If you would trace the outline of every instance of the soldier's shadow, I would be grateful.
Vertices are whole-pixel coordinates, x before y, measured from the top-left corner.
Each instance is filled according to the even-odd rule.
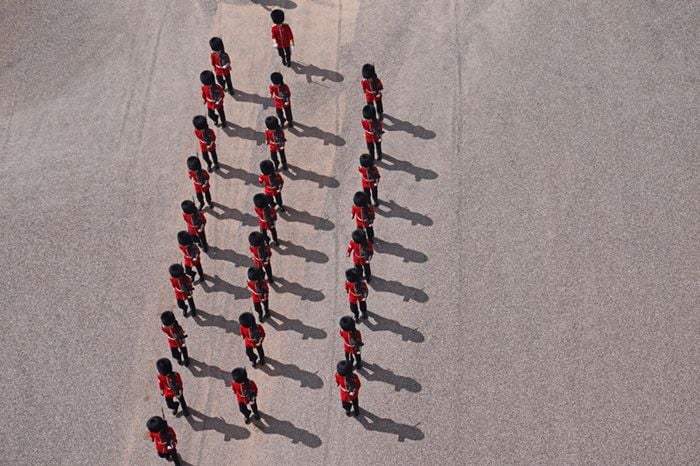
[[[294,127],[288,129],[288,132],[298,137],[305,138],[314,138],[322,140],[325,145],[344,146],[347,142],[341,137],[329,132],[324,131],[318,128],[305,125],[294,121]]]
[[[292,180],[307,180],[318,184],[318,188],[328,187],[331,188],[336,188],[340,186],[340,184],[337,178],[319,174],[315,172],[301,168],[291,164],[288,164],[289,170],[283,173],[285,176]]]
[[[233,167],[223,163],[220,163],[220,169],[214,172],[214,173],[218,175],[224,179],[238,179],[243,181],[245,185],[251,185],[258,186],[258,175],[238,168]]]
[[[403,442],[407,439],[410,440],[423,440],[425,436],[423,432],[417,428],[418,423],[414,426],[398,423],[388,418],[382,418],[362,408],[359,416],[355,418],[366,430],[370,431],[381,432],[396,435],[399,442]]]
[[[400,160],[395,158],[383,152],[382,161],[377,162],[377,166],[384,169],[394,171],[402,171],[412,175],[415,177],[415,181],[428,180],[436,179],[439,175],[437,173],[431,170],[416,166],[409,162]]]
[[[376,214],[383,217],[392,218],[390,217],[402,218],[411,221],[412,226],[413,225],[433,226],[433,222],[431,218],[426,215],[411,211],[407,208],[401,206],[393,200],[389,201],[384,201],[382,200],[379,207],[376,208]]]
[[[228,120],[227,126],[222,129],[229,137],[234,137],[248,140],[255,141],[258,146],[265,144],[265,138],[264,133],[248,127],[243,127],[235,124]]]
[[[199,431],[212,430],[222,434],[224,441],[230,441],[231,439],[242,440],[250,437],[251,433],[248,429],[232,424],[227,423],[222,417],[212,417],[190,407],[191,416],[185,417],[193,431]]]
[[[401,120],[386,113],[383,113],[383,129],[387,131],[403,131],[417,138],[428,140],[436,137],[436,133],[421,126],[418,126],[406,121]]]
[[[207,377],[221,380],[227,387],[230,383],[230,374],[217,366],[209,365],[202,361],[190,357],[190,363],[186,367],[194,377],[201,378]]]
[[[287,293],[296,295],[300,297],[302,301],[306,300],[314,302],[319,302],[326,298],[325,296],[321,291],[304,287],[298,283],[292,282],[280,277],[274,277],[275,282],[270,285],[277,293]]]
[[[420,289],[413,287],[404,285],[397,281],[388,281],[373,275],[372,280],[369,284],[376,292],[389,292],[401,296],[404,302],[408,302],[411,300],[422,303],[427,302],[429,299],[428,295]]]
[[[269,376],[274,377],[279,376],[298,381],[301,388],[319,389],[323,387],[323,380],[315,373],[304,370],[293,364],[286,364],[266,356],[266,365],[259,365],[258,368]]]
[[[335,224],[329,220],[321,217],[315,216],[308,212],[295,209],[294,207],[285,206],[286,212],[280,212],[280,217],[287,221],[291,222],[307,224],[313,226],[315,230],[330,231],[335,228]]]
[[[265,10],[270,11],[275,8],[288,9],[293,9],[297,7],[297,5],[294,1],[290,0],[250,0],[252,3],[257,4],[262,6]]]
[[[416,329],[405,326],[397,321],[380,316],[376,312],[372,311],[367,313],[377,323],[372,323],[369,319],[362,322],[369,330],[376,331],[388,331],[401,336],[403,341],[408,341],[416,343],[421,343],[425,341],[424,335]]]
[[[249,213],[245,213],[235,208],[231,208],[224,205],[219,202],[216,202],[213,209],[208,209],[206,213],[219,220],[231,219],[240,223],[245,226],[256,227],[258,226],[258,217]]]
[[[428,259],[424,253],[412,249],[406,248],[398,243],[392,243],[376,238],[374,245],[375,251],[379,253],[393,255],[402,258],[403,262],[408,263],[412,262],[417,263],[425,263]]]
[[[212,276],[207,274],[206,280],[201,282],[201,287],[205,293],[222,292],[233,295],[235,300],[250,298],[250,292],[245,288],[239,287],[223,280],[217,275]]]
[[[234,94],[233,99],[238,102],[245,103],[250,103],[262,105],[262,109],[272,108],[274,105],[273,98],[264,96],[252,93],[248,93],[236,88]]]
[[[305,75],[308,83],[314,82],[312,78],[315,77],[320,77],[322,81],[341,82],[344,80],[344,76],[340,73],[335,71],[321,68],[311,64],[307,64],[292,60],[291,67],[295,73]]]
[[[321,438],[309,431],[297,427],[289,421],[278,420],[269,414],[260,411],[262,420],[253,424],[264,434],[279,435],[289,438],[294,445],[300,443],[311,448],[319,448],[322,444]]]
[[[236,320],[229,320],[222,316],[210,314],[198,308],[196,315],[192,318],[200,327],[216,327],[222,329],[227,333],[231,333],[240,336],[240,323]]]
[[[305,262],[326,263],[330,260],[327,255],[320,251],[304,248],[303,246],[297,245],[290,241],[284,240],[280,240],[280,246],[275,250],[282,256],[288,255],[300,257],[306,260]]]
[[[377,364],[373,364],[363,361],[363,368],[359,371],[367,381],[380,381],[393,386],[395,391],[399,393],[402,389],[416,394],[422,390],[422,385],[413,378],[398,375],[391,371],[383,368]]]
[[[248,255],[240,254],[231,249],[224,249],[214,246],[209,246],[209,250],[207,254],[208,258],[214,260],[223,260],[232,263],[236,267],[242,267],[247,268],[253,266],[253,262]]]
[[[304,324],[301,320],[288,318],[280,313],[274,311],[270,311],[271,318],[264,322],[278,331],[293,331],[301,334],[302,340],[313,339],[318,339],[318,340],[327,338],[327,334],[324,330]]]

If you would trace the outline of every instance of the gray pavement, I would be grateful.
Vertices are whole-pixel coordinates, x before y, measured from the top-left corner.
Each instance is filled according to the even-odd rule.
[[[192,195],[183,160],[196,150],[189,120],[202,111],[197,74],[208,66],[208,37],[222,34],[232,58],[237,99],[225,99],[231,127],[218,131],[223,172],[213,178],[215,208],[208,229],[213,248],[203,266],[210,279],[195,292],[201,316],[184,320],[194,364],[182,371],[193,417],[172,419],[188,464],[349,464],[354,450],[359,464],[412,464],[690,464],[699,458],[698,233],[698,11],[693,2],[597,3],[467,1],[385,2],[258,0],[5,2],[0,6],[0,116],[6,262],[5,308],[0,435],[4,464],[161,464],[145,434],[145,420],[163,405],[154,382],[155,360],[169,353],[158,323],[159,312],[174,305],[166,267],[179,258],[174,235],[182,227],[178,202]],[[263,424],[244,425],[228,386],[230,369],[246,362],[235,319],[251,306],[244,285],[256,166],[267,155],[261,140],[264,117],[273,112],[266,97],[268,74],[281,66],[269,40],[269,8],[284,6],[297,37],[293,70],[281,70],[292,89],[298,131],[288,133],[289,173],[284,195],[290,211],[279,224],[283,246],[273,260],[281,284],[272,296],[273,320],[267,325],[269,368],[248,371],[259,386]],[[375,63],[387,90],[382,186],[369,322],[361,327],[366,340],[360,420],[344,417],[332,377],[335,362],[343,356],[336,321],[348,309],[342,286],[352,193],[358,189],[357,156],[365,150],[360,125],[359,69],[367,61]]]

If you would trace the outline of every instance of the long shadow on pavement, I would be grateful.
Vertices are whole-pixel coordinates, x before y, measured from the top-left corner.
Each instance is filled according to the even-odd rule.
[[[289,133],[302,138],[315,138],[323,141],[324,145],[344,146],[346,142],[343,138],[332,133],[321,130],[320,128],[308,126],[295,121],[293,127],[288,129]]]
[[[258,175],[254,173],[243,170],[242,169],[233,167],[224,163],[220,163],[220,169],[214,172],[217,175],[224,179],[238,179],[244,182],[245,185],[258,185]]]
[[[397,440],[403,443],[406,439],[413,440],[423,440],[425,436],[423,432],[415,426],[398,423],[388,418],[382,418],[362,408],[359,416],[355,419],[367,430],[392,434],[398,436]]]
[[[234,296],[235,300],[250,298],[250,292],[245,288],[239,287],[223,280],[217,275],[212,276],[210,275],[206,275],[206,280],[201,282],[201,287],[205,293],[218,292],[223,292]]]
[[[263,96],[253,93],[248,93],[237,88],[235,88],[233,99],[238,102],[245,103],[250,103],[262,105],[262,109],[273,108],[274,104],[272,97]]]
[[[380,316],[374,310],[367,313],[376,323],[371,323],[370,319],[361,321],[370,331],[388,331],[401,336],[403,341],[409,341],[417,343],[421,343],[425,341],[425,338],[423,334],[415,328],[411,328],[403,325],[397,321]]]
[[[304,370],[293,364],[286,364],[266,356],[266,364],[257,366],[261,371],[272,377],[280,376],[294,380],[299,381],[301,388],[307,387],[311,389],[319,389],[323,387],[323,380],[315,373]]]
[[[206,363],[190,357],[190,364],[186,366],[193,376],[199,378],[208,377],[221,380],[224,384],[226,386],[230,385],[231,380],[230,373],[214,365],[209,365]]]
[[[427,302],[429,299],[428,295],[420,289],[413,287],[404,285],[397,281],[388,281],[376,276],[372,276],[372,280],[369,286],[374,290],[378,292],[386,292],[398,295],[402,297],[404,302],[407,302],[411,300],[422,303]]]
[[[405,263],[415,262],[416,263],[425,263],[428,259],[424,253],[411,249],[407,248],[398,243],[393,243],[377,238],[374,244],[375,251],[379,253],[393,255],[402,258]]]
[[[395,391],[399,393],[402,389],[416,394],[422,390],[421,384],[412,378],[398,375],[391,371],[383,368],[377,364],[373,364],[363,361],[363,368],[357,372],[362,374],[365,379],[369,381],[380,381],[393,386]]]
[[[285,206],[286,212],[280,212],[280,217],[289,222],[301,223],[313,226],[315,230],[331,231],[335,228],[335,224],[329,220],[321,217],[315,216],[308,212],[295,209],[294,207]]]
[[[207,255],[211,260],[223,260],[232,263],[236,267],[242,267],[247,268],[253,266],[253,260],[247,255],[238,253],[231,249],[223,249],[216,246],[210,246]]]
[[[258,217],[249,213],[245,213],[235,208],[230,208],[218,202],[216,202],[213,209],[209,209],[205,212],[219,220],[224,220],[231,219],[240,223],[245,226],[256,227],[258,226]]]
[[[268,324],[277,331],[293,331],[301,334],[302,340],[313,339],[318,339],[318,340],[327,338],[327,334],[324,330],[304,324],[301,320],[288,318],[282,314],[275,311],[270,311],[271,318],[264,322]]]
[[[311,64],[306,64],[292,60],[291,67],[295,73],[305,75],[307,82],[311,83],[313,77],[320,77],[322,81],[342,82],[344,80],[344,76],[340,73],[335,71],[321,68]]]
[[[412,226],[413,225],[433,226],[433,220],[426,215],[411,211],[407,208],[400,205],[392,200],[388,201],[380,200],[380,206],[376,208],[376,214],[383,217],[392,218],[390,217],[402,218],[411,221]]]
[[[290,0],[250,0],[252,3],[260,5],[266,10],[269,11],[276,8],[287,9],[293,9],[297,7],[297,5],[294,1]]]
[[[294,445],[300,443],[311,448],[319,448],[322,444],[321,438],[309,431],[297,427],[289,421],[279,420],[268,414],[260,411],[263,422],[259,421],[253,424],[256,427],[261,431],[266,434],[280,435],[289,438]]]
[[[294,244],[293,242],[286,240],[280,240],[280,247],[276,248],[276,252],[281,255],[288,255],[300,257],[306,260],[304,262],[325,263],[329,262],[329,257],[325,254],[323,252],[311,249],[307,249],[302,246]]]
[[[336,188],[340,186],[340,184],[337,178],[319,174],[310,170],[307,170],[291,164],[288,164],[289,170],[284,172],[285,176],[292,180],[307,180],[318,184],[318,188],[328,187],[331,188]]]
[[[212,430],[222,434],[224,441],[230,441],[231,439],[242,440],[250,437],[251,433],[248,429],[232,424],[227,423],[222,417],[212,417],[190,407],[191,416],[184,417],[194,431],[199,431]]]
[[[415,125],[407,121],[401,120],[386,113],[383,113],[383,129],[387,131],[403,131],[417,138],[426,140],[436,138],[436,133],[421,126]]]
[[[222,329],[227,333],[231,333],[240,336],[240,325],[238,320],[229,320],[222,316],[210,314],[198,308],[196,316],[192,317],[196,324],[202,327],[216,327]]]
[[[255,141],[258,146],[264,145],[265,141],[265,137],[263,132],[258,131],[253,128],[239,126],[232,122],[228,120],[227,126],[222,129],[229,137],[234,137],[248,140]]]
[[[292,282],[280,277],[274,276],[275,282],[270,285],[277,293],[288,293],[296,295],[300,297],[302,301],[306,300],[314,302],[319,302],[326,298],[325,296],[321,291],[310,288],[306,288],[298,283]]]
[[[416,166],[409,162],[397,159],[387,154],[383,154],[381,161],[377,162],[377,166],[384,169],[392,171],[402,171],[414,176],[415,181],[428,180],[436,179],[439,175],[437,173],[431,170]]]

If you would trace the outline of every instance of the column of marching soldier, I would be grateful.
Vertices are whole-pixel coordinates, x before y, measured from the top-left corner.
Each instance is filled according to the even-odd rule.
[[[362,113],[362,121],[368,152],[360,157],[361,191],[354,193],[351,214],[356,224],[346,254],[351,257],[354,267],[347,270],[345,286],[352,316],[345,316],[340,319],[340,335],[343,340],[345,359],[337,363],[335,380],[340,389],[341,402],[347,416],[358,416],[360,380],[354,370],[362,368],[361,349],[364,343],[356,324],[367,317],[368,282],[372,280],[370,264],[373,253],[373,226],[375,211],[371,201],[378,205],[378,185],[380,176],[374,161],[382,158],[381,142],[383,111],[381,85],[372,64],[362,66],[362,87],[366,100]],[[293,127],[290,90],[281,73],[275,71],[271,76],[270,94],[274,100],[277,116],[267,116],[265,136],[272,160],[261,161],[258,181],[264,191],[253,196],[254,210],[258,218],[260,231],[251,232],[248,238],[254,266],[247,270],[247,284],[260,323],[269,317],[269,283],[273,283],[270,242],[279,245],[276,227],[277,209],[284,212],[282,193],[284,181],[278,170],[287,170],[284,126]],[[193,117],[194,132],[208,170],[204,170],[197,155],[189,157],[186,162],[199,206],[189,199],[181,202],[182,216],[188,228],[176,234],[184,262],[169,266],[170,280],[178,306],[186,317],[195,316],[197,311],[193,297],[194,278],[198,273],[200,282],[206,279],[201,262],[200,248],[206,253],[209,248],[206,235],[205,201],[210,208],[214,207],[210,191],[210,172],[219,169],[215,132],[209,128],[205,115]],[[221,39],[216,36],[210,40],[212,72],[206,69],[200,75],[202,97],[215,126],[225,127],[224,91],[234,95],[231,77],[231,62]],[[189,415],[180,374],[174,371],[170,359],[161,357],[156,363],[158,384],[167,406],[175,416],[181,407],[184,416]],[[264,328],[250,311],[239,315],[240,331],[247,355],[253,367],[265,364]],[[261,419],[256,402],[257,387],[241,366],[231,372],[233,381],[231,386],[246,423]],[[152,416],[147,422],[150,438],[154,442],[159,456],[180,465],[176,433],[162,416]],[[189,363],[185,332],[172,311],[161,313],[162,330],[167,336],[172,357],[186,367]],[[272,10],[272,38],[284,65],[291,68],[291,57],[294,41],[291,28],[284,21],[284,11]]]

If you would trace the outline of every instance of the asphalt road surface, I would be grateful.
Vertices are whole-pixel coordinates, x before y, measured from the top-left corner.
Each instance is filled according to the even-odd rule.
[[[192,418],[167,416],[179,435],[181,456],[188,464],[690,464],[700,457],[698,388],[700,384],[698,119],[699,11],[695,2],[412,1],[285,0],[33,1],[4,0],[0,8],[0,69],[4,278],[0,437],[3,464],[161,464],[145,434],[145,420],[164,406],[155,384],[155,360],[169,354],[157,315],[175,305],[166,267],[180,258],[174,235],[183,227],[178,204],[193,195],[183,162],[196,150],[190,118],[204,111],[199,94],[198,72],[208,67],[208,38],[221,34],[233,61],[236,99],[225,98],[230,127],[218,131],[222,171],[213,177],[215,210],[208,214],[211,251],[203,264],[209,279],[195,290],[201,316],[180,320],[188,331],[192,366],[182,370]],[[262,140],[263,118],[274,112],[266,95],[269,72],[281,69],[291,87],[297,130],[288,132],[287,212],[279,222],[282,245],[272,260],[280,283],[272,295],[273,318],[266,326],[269,367],[248,372],[258,385],[263,422],[245,426],[228,385],[230,369],[247,363],[235,321],[251,305],[243,282],[248,260],[246,237],[255,227],[252,206],[258,162],[267,156]],[[369,322],[360,325],[366,340],[360,419],[346,419],[331,375],[343,352],[336,321],[348,311],[343,285],[352,195],[359,187],[357,160],[362,151],[360,66],[374,62],[387,90],[383,163]],[[296,36],[292,70],[283,69],[268,36],[272,6],[284,7]]]

